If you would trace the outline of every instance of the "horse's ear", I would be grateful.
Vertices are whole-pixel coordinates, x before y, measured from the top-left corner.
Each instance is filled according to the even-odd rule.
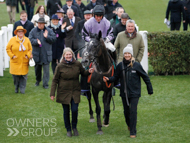
[[[101,37],[102,39],[102,33],[103,32],[99,31],[98,35],[98,39],[99,41]]]

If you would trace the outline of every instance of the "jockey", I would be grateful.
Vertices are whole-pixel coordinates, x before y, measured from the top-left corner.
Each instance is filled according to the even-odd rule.
[[[90,35],[93,34],[98,34],[100,30],[102,33],[102,38],[104,39],[105,47],[111,51],[113,55],[114,61],[116,60],[116,50],[114,46],[110,41],[114,38],[113,32],[113,28],[111,26],[110,22],[104,17],[105,11],[104,6],[102,5],[96,5],[93,10],[94,17],[90,18],[87,22],[86,21],[82,30],[82,38],[87,42],[91,41],[90,40]]]

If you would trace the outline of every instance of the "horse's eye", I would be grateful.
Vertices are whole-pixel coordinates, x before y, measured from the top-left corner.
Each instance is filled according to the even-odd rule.
[[[84,56],[88,56],[89,54],[90,53],[86,52],[85,51]]]

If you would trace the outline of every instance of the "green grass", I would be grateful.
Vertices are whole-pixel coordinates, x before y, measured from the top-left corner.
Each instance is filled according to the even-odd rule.
[[[14,87],[12,77],[9,73],[9,69],[4,70],[4,76],[0,78],[0,109],[1,113],[0,118],[0,143],[46,143],[54,142],[58,143],[60,142],[67,143],[65,142],[74,143],[119,143],[117,142],[140,143],[189,143],[190,130],[189,118],[190,120],[190,89],[189,91],[190,83],[190,75],[168,76],[157,76],[151,75],[150,78],[153,85],[154,93],[151,97],[147,93],[145,85],[142,80],[142,96],[139,101],[138,108],[137,135],[136,139],[129,138],[129,134],[124,119],[122,103],[119,96],[119,92],[117,89],[114,97],[115,104],[116,108],[113,112],[113,105],[111,102],[110,126],[107,128],[102,128],[104,133],[103,135],[96,135],[97,128],[95,123],[89,123],[88,104],[86,97],[81,96],[81,102],[79,105],[78,128],[79,132],[79,136],[70,138],[66,137],[66,131],[64,127],[62,105],[55,102],[52,102],[49,97],[50,89],[44,90],[41,83],[39,87],[34,86],[35,81],[34,68],[30,67],[27,84],[26,93],[24,94],[14,94]],[[169,30],[163,23],[168,0],[159,0],[161,1],[153,0],[118,0],[125,7],[126,11],[137,23],[141,30],[154,31],[165,31]],[[6,136],[9,134],[8,125],[11,126],[11,118],[17,120],[34,119],[39,121],[43,118],[51,120],[52,119],[56,119],[56,127],[57,133],[53,134],[53,136],[38,136],[31,134],[23,137],[20,133],[16,136]],[[45,129],[47,135],[49,126],[40,127],[41,123],[33,126],[31,125],[17,126],[15,122],[13,127],[9,128],[15,128],[19,130],[26,128],[25,131],[31,129],[38,130],[37,135],[41,134],[38,129],[39,128]],[[6,10],[5,4],[0,4],[0,10],[1,14],[0,21],[0,26],[4,26],[8,24],[9,19]],[[103,116],[102,93],[100,93],[100,101],[102,109],[102,114]],[[153,73],[152,67],[149,67],[149,74]],[[51,75],[49,84],[51,85],[52,78],[53,76],[51,71]],[[92,99],[93,111],[95,108],[94,102]],[[19,14],[17,14],[17,21],[19,18]],[[44,4],[41,0],[39,4]]]

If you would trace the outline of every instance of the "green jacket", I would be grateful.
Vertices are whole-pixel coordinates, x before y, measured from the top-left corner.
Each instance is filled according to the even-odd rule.
[[[115,41],[114,45],[117,51],[118,57],[117,63],[118,61],[118,63],[122,61],[123,59],[123,50],[128,44],[132,44],[133,46],[133,56],[137,62],[141,62],[142,58],[143,58],[144,50],[144,42],[142,36],[138,33],[134,32],[133,36],[131,37],[128,36],[125,32],[125,31],[121,32],[120,32],[117,37]]]
[[[79,76],[80,74],[84,76],[90,75],[89,74],[89,72],[85,70],[80,62],[75,60],[70,64],[66,63],[63,59],[63,62],[59,63],[56,68],[55,71],[55,73],[52,82],[50,96],[55,96],[55,91],[57,90],[56,102],[64,104],[70,104],[72,98],[73,98],[75,103],[79,103],[80,101],[80,97],[81,89],[79,81]]]
[[[17,4],[17,0],[6,0],[6,5],[9,6],[16,6]]]

